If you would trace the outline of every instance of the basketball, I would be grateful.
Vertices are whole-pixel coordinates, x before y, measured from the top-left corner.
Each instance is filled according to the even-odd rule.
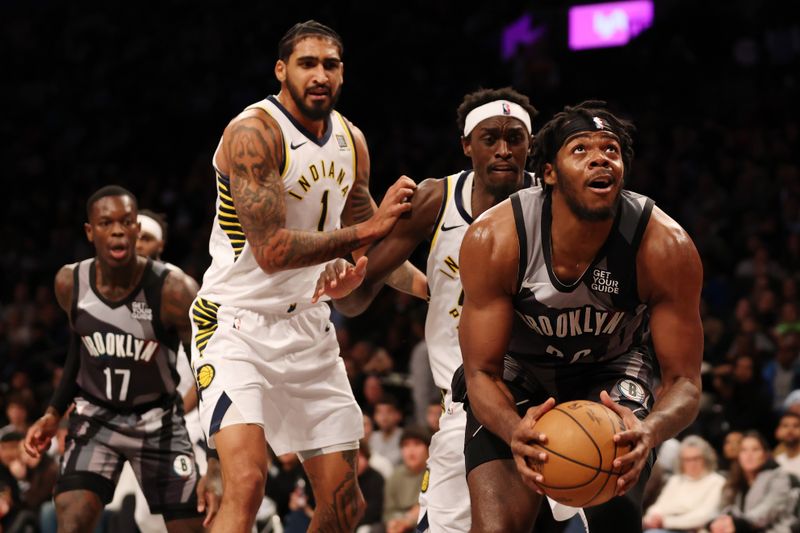
[[[545,478],[539,486],[547,496],[560,503],[574,507],[588,507],[601,504],[613,497],[620,471],[613,468],[613,460],[631,450],[629,446],[617,445],[613,440],[613,435],[625,429],[622,420],[615,412],[601,403],[579,400],[559,404],[542,416],[535,424],[535,429],[547,435],[546,445],[537,444],[533,446],[548,454],[547,462],[535,467]]]

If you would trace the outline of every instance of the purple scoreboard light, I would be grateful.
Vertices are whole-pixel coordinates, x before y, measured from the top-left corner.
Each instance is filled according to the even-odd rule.
[[[569,10],[569,48],[573,50],[619,46],[625,45],[634,37],[652,25],[654,16],[653,0],[635,0],[619,2],[573,6]]]

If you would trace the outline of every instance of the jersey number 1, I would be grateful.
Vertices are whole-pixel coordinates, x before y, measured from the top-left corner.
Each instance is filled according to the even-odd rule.
[[[127,397],[131,373],[130,369],[114,369],[113,373],[116,375],[122,375],[122,381],[118,400],[124,402]],[[114,400],[112,392],[112,370],[108,367],[103,370],[106,377],[106,393],[107,399],[112,401]]]
[[[328,204],[328,200],[329,190],[325,190],[322,196],[321,201],[322,206],[320,218],[318,224],[318,231],[324,231],[324,228],[327,216]]]

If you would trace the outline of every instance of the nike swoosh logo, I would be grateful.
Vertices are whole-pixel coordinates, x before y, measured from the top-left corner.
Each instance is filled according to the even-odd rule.
[[[444,225],[441,226],[441,231],[447,231],[458,228],[464,226],[464,224],[459,224],[461,225],[457,225],[448,227]]]
[[[290,143],[290,149],[293,150],[294,150],[302,146],[308,142],[309,141],[305,141],[295,145],[292,141],[292,143]]]

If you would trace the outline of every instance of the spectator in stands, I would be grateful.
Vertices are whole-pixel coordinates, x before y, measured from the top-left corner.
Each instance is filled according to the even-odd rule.
[[[394,465],[389,459],[375,452],[370,447],[369,466],[376,471],[386,480],[390,477],[394,469]],[[360,442],[364,443],[368,445],[370,438],[374,432],[374,427],[372,419],[368,415],[364,414],[363,416],[364,426],[364,436]]]
[[[687,437],[681,442],[679,454],[674,474],[669,478],[661,493],[653,505],[648,508],[643,519],[643,526],[647,533],[656,533],[678,531],[692,531],[703,527],[717,514],[725,478],[716,472],[717,464],[715,452],[708,442],[698,436],[693,435]]]
[[[794,482],[791,474],[780,468],[771,456],[767,442],[762,435],[754,431],[747,431],[743,437],[737,462],[733,464],[723,491],[722,499],[723,507],[721,513],[711,523],[709,528],[711,533],[735,533],[757,531],[765,533],[789,532],[799,521],[795,512],[799,489],[793,487]]]
[[[5,411],[8,420],[8,424],[0,429],[0,435],[12,432],[26,434],[29,424],[29,403],[25,398],[21,392],[10,393],[7,399]]]
[[[743,432],[736,430],[732,430],[726,434],[723,442],[722,453],[720,468],[720,473],[726,475],[734,463],[738,461],[738,456],[743,436]]]
[[[391,461],[396,466],[402,462],[400,447],[402,430],[400,427],[402,420],[402,415],[397,400],[393,397],[389,395],[384,395],[376,404],[373,418],[378,430],[372,433],[369,439],[369,444],[372,451],[378,453]]]
[[[775,432],[775,436],[778,443],[775,454],[775,460],[780,466],[800,479],[800,414],[793,412],[786,412],[781,417]]]
[[[417,522],[419,509],[418,498],[420,490],[425,491],[427,482],[424,478],[428,456],[428,448],[430,444],[430,433],[425,429],[413,425],[403,430],[401,438],[402,464],[396,468],[386,485],[383,516],[386,527],[386,533],[405,533],[413,531]]]
[[[798,355],[800,351],[800,339],[797,333],[791,332],[785,332],[777,335],[777,351],[774,359],[767,362],[763,371],[763,377],[772,395],[772,408],[775,413],[783,410],[784,403],[791,391],[800,389],[800,365],[798,365]]]
[[[366,509],[362,518],[358,525],[357,530],[361,530],[365,525],[367,531],[373,526],[379,526],[382,520],[384,500],[385,479],[380,473],[370,466],[370,462],[371,454],[368,442],[363,438],[359,445],[357,469],[358,484],[365,498],[366,504]]]

